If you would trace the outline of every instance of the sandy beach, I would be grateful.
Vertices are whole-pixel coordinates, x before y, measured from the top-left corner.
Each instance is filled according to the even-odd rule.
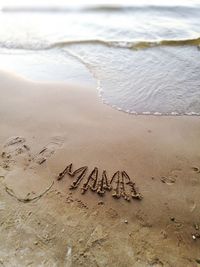
[[[0,78],[0,200],[0,266],[57,266],[70,267],[75,266],[108,267],[151,266],[194,267],[200,265],[200,215],[199,211],[200,201],[199,195],[200,185],[200,118],[193,116],[137,116],[118,111],[102,103],[95,88],[80,87],[64,83],[38,83],[29,81],[10,73],[0,71]],[[81,195],[81,188],[96,166],[98,170],[98,182],[105,169],[109,182],[114,173],[125,171],[135,185],[136,193],[141,194],[142,200],[130,196],[130,202],[125,199],[123,193],[117,197],[112,197],[116,183],[112,184],[112,190],[106,190],[102,196],[90,187]],[[74,189],[70,191],[70,186],[77,177],[67,174],[57,181],[59,175],[71,162],[74,170],[87,165],[86,175]]]

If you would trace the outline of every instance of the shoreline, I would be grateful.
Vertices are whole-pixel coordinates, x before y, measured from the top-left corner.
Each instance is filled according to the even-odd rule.
[[[157,116],[133,115],[115,110],[101,102],[94,88],[73,86],[65,83],[42,83],[30,82],[7,72],[0,72],[1,89],[0,108],[0,155],[5,152],[8,157],[0,157],[0,201],[1,229],[3,239],[0,243],[0,258],[5,266],[33,263],[29,266],[36,266],[42,260],[46,261],[45,266],[94,266],[197,266],[199,238],[193,239],[193,235],[200,232],[193,226],[200,224],[200,217],[198,213],[200,180],[200,154],[199,149],[200,117],[178,116]],[[115,200],[108,191],[102,198],[89,190],[82,196],[79,187],[71,192],[68,187],[72,181],[68,176],[59,182],[55,178],[72,162],[75,169],[88,165],[89,173],[97,166],[101,174],[106,169],[109,177],[117,171],[126,171],[138,187],[144,198],[140,201],[133,199],[130,203],[121,198]],[[50,186],[53,180],[53,185],[44,196],[30,203],[21,203],[5,192],[5,184],[22,200],[30,193],[30,198],[40,195]],[[9,233],[10,240],[5,239]],[[30,253],[23,252],[26,248]],[[6,208],[1,208],[3,202]],[[19,245],[19,238],[23,240]],[[19,142],[15,143],[16,136]]]

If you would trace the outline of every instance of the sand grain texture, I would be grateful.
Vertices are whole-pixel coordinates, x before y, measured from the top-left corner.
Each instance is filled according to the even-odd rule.
[[[200,253],[199,248],[200,240],[199,235],[200,215],[199,211],[200,167],[200,117],[168,117],[134,116],[117,111],[101,103],[94,88],[85,88],[64,84],[34,83],[1,71],[0,76],[0,153],[0,266],[92,266],[114,266],[181,266],[199,266]],[[96,166],[101,174],[105,169],[110,177],[115,171],[126,171],[137,185],[143,196],[142,201],[132,200],[128,203],[123,199],[114,199],[109,191],[102,197],[89,190],[82,196],[80,186],[74,190],[68,190],[73,179],[67,175],[60,181],[55,180],[59,173],[72,162],[75,169],[86,166],[90,172]],[[18,199],[30,199],[23,202]]]

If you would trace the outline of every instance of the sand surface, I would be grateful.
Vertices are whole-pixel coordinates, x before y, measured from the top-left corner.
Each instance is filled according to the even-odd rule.
[[[135,116],[117,111],[102,103],[95,88],[86,88],[56,83],[34,83],[1,71],[0,76],[0,234],[0,266],[50,266],[77,267],[82,266],[93,267],[172,266],[176,267],[191,266],[200,266],[200,196],[200,117],[169,117]],[[126,171],[137,187],[138,192],[143,196],[142,200],[133,198],[129,201],[112,197],[114,189],[101,196],[89,189],[81,195],[81,188],[94,167],[98,168],[100,178],[105,169],[109,180],[116,171]],[[72,162],[74,170],[84,166],[88,167],[86,175],[76,189],[70,190],[70,186],[75,178],[67,174],[59,182],[56,177]]]

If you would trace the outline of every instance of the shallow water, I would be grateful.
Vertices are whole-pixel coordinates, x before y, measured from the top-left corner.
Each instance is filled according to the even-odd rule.
[[[198,47],[200,43],[200,4],[196,1],[191,1],[183,4],[152,5],[146,4],[141,5],[104,7],[94,6],[85,8],[43,8],[35,7],[12,9],[4,8],[0,15],[0,67],[6,66],[21,73],[30,78],[38,80],[63,80],[68,81],[89,79],[86,67],[96,80],[99,93],[105,102],[120,110],[132,113],[143,114],[200,115],[200,51]]]

